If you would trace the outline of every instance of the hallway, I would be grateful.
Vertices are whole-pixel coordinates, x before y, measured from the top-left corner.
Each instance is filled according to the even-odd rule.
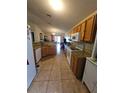
[[[82,83],[77,80],[70,69],[68,64],[67,61],[66,56],[61,52],[62,53],[58,54],[55,56],[46,60],[40,61],[39,63],[40,67],[38,73],[34,79],[32,83],[32,84],[28,90],[28,93],[88,93],[88,92],[84,85],[82,85]]]

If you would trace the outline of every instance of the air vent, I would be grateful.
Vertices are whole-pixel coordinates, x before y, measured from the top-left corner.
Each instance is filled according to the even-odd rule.
[[[46,14],[47,17],[51,18],[52,16],[50,14]]]
[[[50,25],[51,25],[51,23],[47,23]]]

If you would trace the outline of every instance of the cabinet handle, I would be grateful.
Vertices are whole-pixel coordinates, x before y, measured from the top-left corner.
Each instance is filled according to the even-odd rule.
[[[27,65],[29,65],[28,59],[27,61]]]

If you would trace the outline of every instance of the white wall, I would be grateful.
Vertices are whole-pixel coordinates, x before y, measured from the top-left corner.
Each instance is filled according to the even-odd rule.
[[[33,33],[34,31],[34,34],[35,42],[39,42],[40,40],[40,33],[43,33],[44,34],[42,30],[40,29],[38,25],[34,23],[28,22],[28,23],[31,27]]]

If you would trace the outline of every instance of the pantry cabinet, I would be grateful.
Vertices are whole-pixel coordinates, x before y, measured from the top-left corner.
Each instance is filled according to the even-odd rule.
[[[83,40],[87,42],[93,42],[95,38],[96,28],[96,16],[93,16],[88,19],[86,21],[85,31],[84,38]]]

